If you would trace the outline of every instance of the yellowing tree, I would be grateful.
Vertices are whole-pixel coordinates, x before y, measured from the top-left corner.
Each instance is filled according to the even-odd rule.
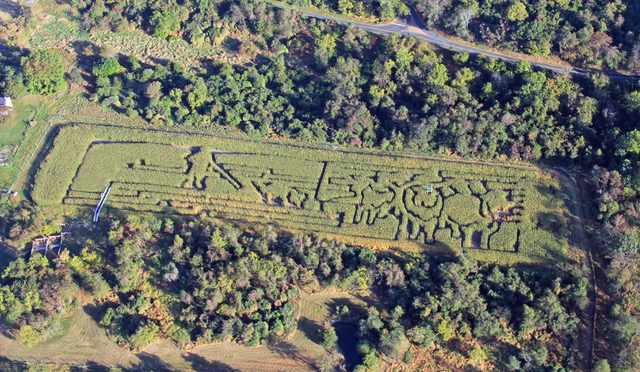
[[[529,15],[526,9],[526,7],[522,2],[518,1],[517,1],[509,7],[507,11],[507,18],[512,21],[522,21],[526,19]]]

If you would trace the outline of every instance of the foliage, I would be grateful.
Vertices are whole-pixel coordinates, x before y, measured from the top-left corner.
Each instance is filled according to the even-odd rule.
[[[493,46],[538,55],[554,54],[570,62],[586,65],[592,64],[603,65],[612,69],[625,67],[631,69],[640,66],[640,43],[637,39],[640,9],[637,4],[618,1],[598,3],[571,3],[567,1],[550,2],[542,4],[529,1],[494,2],[481,5],[458,0],[442,2],[424,0],[413,0],[417,10],[429,27],[437,26],[450,33]],[[461,21],[468,9],[472,9],[473,22]]]
[[[97,77],[107,77],[121,72],[125,70],[120,64],[117,59],[113,58],[103,58],[94,65],[92,72]]]
[[[0,283],[0,318],[13,326],[21,325],[16,334],[16,338],[29,347],[49,338],[60,328],[63,317],[75,307],[74,299],[78,289],[71,276],[64,259],[57,259],[52,262],[40,254],[36,254],[27,261],[21,258],[12,261],[4,271]]]
[[[62,56],[53,50],[45,49],[43,50],[34,50],[30,52],[29,56],[22,58],[22,68],[24,76],[25,86],[30,93],[37,94],[48,95],[56,93],[67,87],[67,83],[64,77],[65,72],[64,69]]]
[[[601,359],[596,362],[593,367],[593,372],[609,372],[611,371],[610,366],[607,360],[605,359]]]
[[[328,350],[333,349],[337,346],[338,337],[337,335],[334,327],[329,327],[324,331],[323,338],[323,347]]]
[[[17,340],[22,343],[30,349],[42,340],[42,335],[36,330],[32,326],[26,325],[21,327],[16,336]]]
[[[5,270],[0,287],[0,314],[28,344],[50,337],[59,329],[59,319],[72,308],[72,300],[76,295],[90,296],[98,282],[107,280],[106,295],[100,294],[101,324],[121,346],[137,351],[157,339],[169,339],[181,347],[217,342],[236,342],[252,346],[286,339],[296,327],[301,292],[314,292],[331,286],[350,291],[361,291],[352,282],[353,273],[367,273],[363,283],[386,300],[368,308],[338,307],[335,318],[357,323],[362,368],[374,369],[380,366],[382,356],[398,360],[403,357],[401,347],[406,337],[419,347],[430,347],[434,341],[446,348],[450,340],[471,337],[488,345],[505,344],[507,340],[518,340],[518,350],[510,349],[517,362],[568,368],[575,367],[575,361],[567,351],[576,343],[582,312],[578,304],[588,293],[579,289],[578,278],[571,273],[552,270],[524,270],[468,261],[462,257],[455,259],[409,254],[403,259],[377,255],[370,249],[339,244],[312,236],[278,233],[269,227],[261,231],[234,228],[205,217],[174,219],[157,215],[128,213],[125,217],[110,220],[93,231],[91,240],[74,237],[85,247],[75,254],[66,251],[52,262],[37,253],[28,261],[17,259]],[[323,334],[323,345],[330,349],[336,348],[337,336],[332,326]],[[538,336],[563,346],[548,351],[535,343]],[[470,353],[471,362],[487,359],[482,348]],[[332,357],[323,364],[335,366],[337,361]],[[409,364],[413,355],[405,352],[404,359]]]

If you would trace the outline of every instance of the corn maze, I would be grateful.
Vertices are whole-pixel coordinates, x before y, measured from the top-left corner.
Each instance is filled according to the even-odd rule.
[[[569,244],[572,202],[553,175],[536,167],[459,161],[393,154],[379,154],[309,147],[283,143],[93,125],[70,125],[61,128],[48,155],[38,171],[31,195],[36,203],[95,207],[106,185],[111,185],[111,192],[106,203],[107,209],[186,214],[206,214],[216,218],[252,223],[270,224],[291,231],[309,232],[347,242],[378,247],[425,248],[434,253],[457,253],[464,250],[477,258],[494,261],[550,263],[571,260]]]

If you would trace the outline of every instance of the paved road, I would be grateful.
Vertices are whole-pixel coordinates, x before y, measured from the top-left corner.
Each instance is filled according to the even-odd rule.
[[[529,61],[533,67],[534,66],[550,70],[559,73],[566,73],[578,76],[584,76],[598,71],[591,70],[572,67],[562,67],[505,55],[458,43],[441,36],[429,29],[422,21],[414,9],[411,9],[411,14],[405,17],[401,17],[390,23],[379,25],[373,25],[340,19],[330,16],[301,11],[302,14],[318,19],[335,21],[342,24],[351,24],[367,31],[380,34],[388,34],[399,33],[403,35],[422,39],[433,45],[455,51],[463,51],[473,54],[480,54],[492,59],[499,59],[514,63],[523,60]],[[627,75],[618,73],[606,72],[602,72],[612,80],[619,81],[636,81],[640,80],[640,75]],[[285,6],[276,5],[280,7],[296,11],[298,10]]]

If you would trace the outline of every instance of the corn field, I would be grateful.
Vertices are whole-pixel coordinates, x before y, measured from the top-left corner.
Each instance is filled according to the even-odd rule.
[[[480,259],[501,262],[559,263],[568,260],[570,200],[557,179],[544,170],[531,166],[421,157],[396,153],[377,153],[310,147],[280,142],[94,125],[78,124],[61,127],[52,148],[38,171],[31,195],[38,204],[95,206],[107,184],[113,187],[106,203],[107,208],[161,213],[204,214],[221,219],[274,225],[290,231],[311,232],[352,243],[382,247],[412,247],[440,253],[458,254],[464,251]]]

